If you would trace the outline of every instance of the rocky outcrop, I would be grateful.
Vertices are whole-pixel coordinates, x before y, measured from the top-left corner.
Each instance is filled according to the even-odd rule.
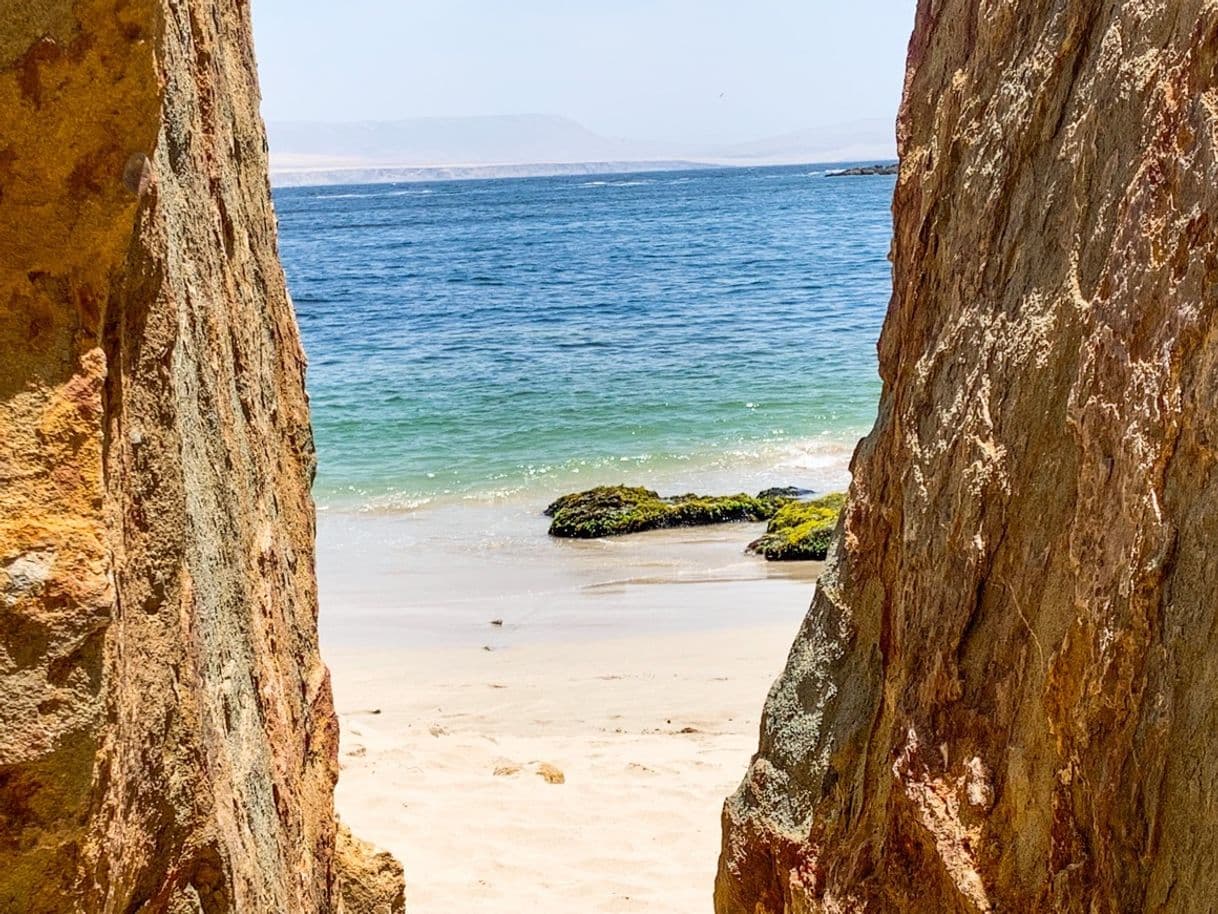
[[[883,391],[876,426],[854,454],[854,479],[830,562],[784,670],[767,700],[758,752],[741,787],[725,806],[723,847],[714,901],[719,914],[842,912],[1209,912],[1218,894],[1218,617],[1218,117],[1218,5],[1212,0],[1142,0],[1130,3],[920,0],[898,127],[901,167],[895,194],[894,294],[879,346]]]
[[[647,531],[735,522],[755,522],[770,519],[783,506],[795,499],[803,491],[795,488],[769,489],[753,496],[742,493],[724,496],[706,496],[693,493],[664,497],[647,488],[620,485],[599,487],[562,496],[549,505],[543,513],[552,519],[548,533],[554,537],[587,539]]]
[[[0,911],[149,913],[335,912],[344,875],[335,848],[336,721],[326,669],[318,658],[310,485],[314,463],[299,341],[277,256],[247,5],[239,0],[39,0],[0,7],[0,610]]]
[[[749,544],[745,551],[761,555],[771,561],[813,560],[822,561],[826,558],[845,499],[844,493],[834,493],[808,501],[791,501],[780,508],[770,519],[764,534]]]
[[[335,914],[398,914],[405,909],[404,877],[402,867],[394,857],[355,837],[346,826],[340,825],[337,834],[336,856],[337,890],[337,906]]]

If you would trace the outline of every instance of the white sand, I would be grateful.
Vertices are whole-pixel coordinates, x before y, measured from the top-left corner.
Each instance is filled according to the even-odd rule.
[[[816,563],[774,564],[742,552],[763,525],[728,525],[585,542],[551,540],[535,506],[508,505],[386,515],[322,517],[318,547],[323,651],[331,667],[342,732],[338,810],[357,833],[393,851],[406,866],[410,914],[570,914],[605,911],[693,914],[710,910],[722,801],[738,784],[756,747],[760,709],[811,599]],[[566,783],[550,784],[535,772],[543,762],[563,771]]]
[[[759,714],[766,691],[781,668],[794,633],[795,625],[526,646],[496,651],[467,648],[380,652],[342,650],[329,652],[342,728],[341,773],[337,796],[338,811],[357,833],[394,852],[405,863],[411,914],[634,912],[685,914],[709,911],[718,848],[720,803],[737,785],[756,746]],[[562,770],[566,783],[550,784],[535,772],[541,762]]]

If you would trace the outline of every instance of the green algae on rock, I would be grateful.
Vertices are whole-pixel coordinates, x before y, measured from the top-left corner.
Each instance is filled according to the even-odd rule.
[[[845,499],[844,493],[835,493],[810,501],[791,501],[780,508],[770,520],[765,534],[748,545],[748,551],[762,555],[768,560],[824,560]]]
[[[594,538],[666,528],[697,526],[728,522],[768,520],[795,497],[792,490],[768,490],[754,497],[743,493],[725,496],[706,496],[691,494],[663,497],[648,488],[620,486],[599,487],[562,496],[546,508],[545,515],[553,518],[549,531],[551,536],[567,538]]]

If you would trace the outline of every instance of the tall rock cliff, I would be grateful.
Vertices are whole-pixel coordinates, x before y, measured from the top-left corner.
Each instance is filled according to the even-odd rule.
[[[300,344],[277,255],[247,4],[244,0],[9,0],[0,6],[0,911],[203,914],[392,911],[401,907],[400,868],[336,830],[333,808],[337,730],[327,671],[318,656],[310,485],[314,464]]]
[[[1218,6],[1213,0],[919,0],[898,127],[901,165],[894,203],[894,293],[879,346],[883,391],[876,426],[854,454],[854,479],[832,562],[765,708],[759,751],[739,791],[725,804],[723,848],[715,895],[718,914],[841,912],[1213,912],[1218,898],[1218,283]]]

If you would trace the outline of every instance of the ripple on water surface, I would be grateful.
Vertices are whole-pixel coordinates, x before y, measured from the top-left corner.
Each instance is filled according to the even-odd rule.
[[[807,166],[619,176],[518,179],[276,191],[281,249],[310,362],[309,383],[319,458],[316,492],[320,506],[401,510],[443,499],[543,496],[581,484],[622,480],[694,486],[773,479],[822,487],[840,482],[852,443],[871,426],[879,393],[874,347],[890,291],[888,255],[892,177],[827,180]]]

